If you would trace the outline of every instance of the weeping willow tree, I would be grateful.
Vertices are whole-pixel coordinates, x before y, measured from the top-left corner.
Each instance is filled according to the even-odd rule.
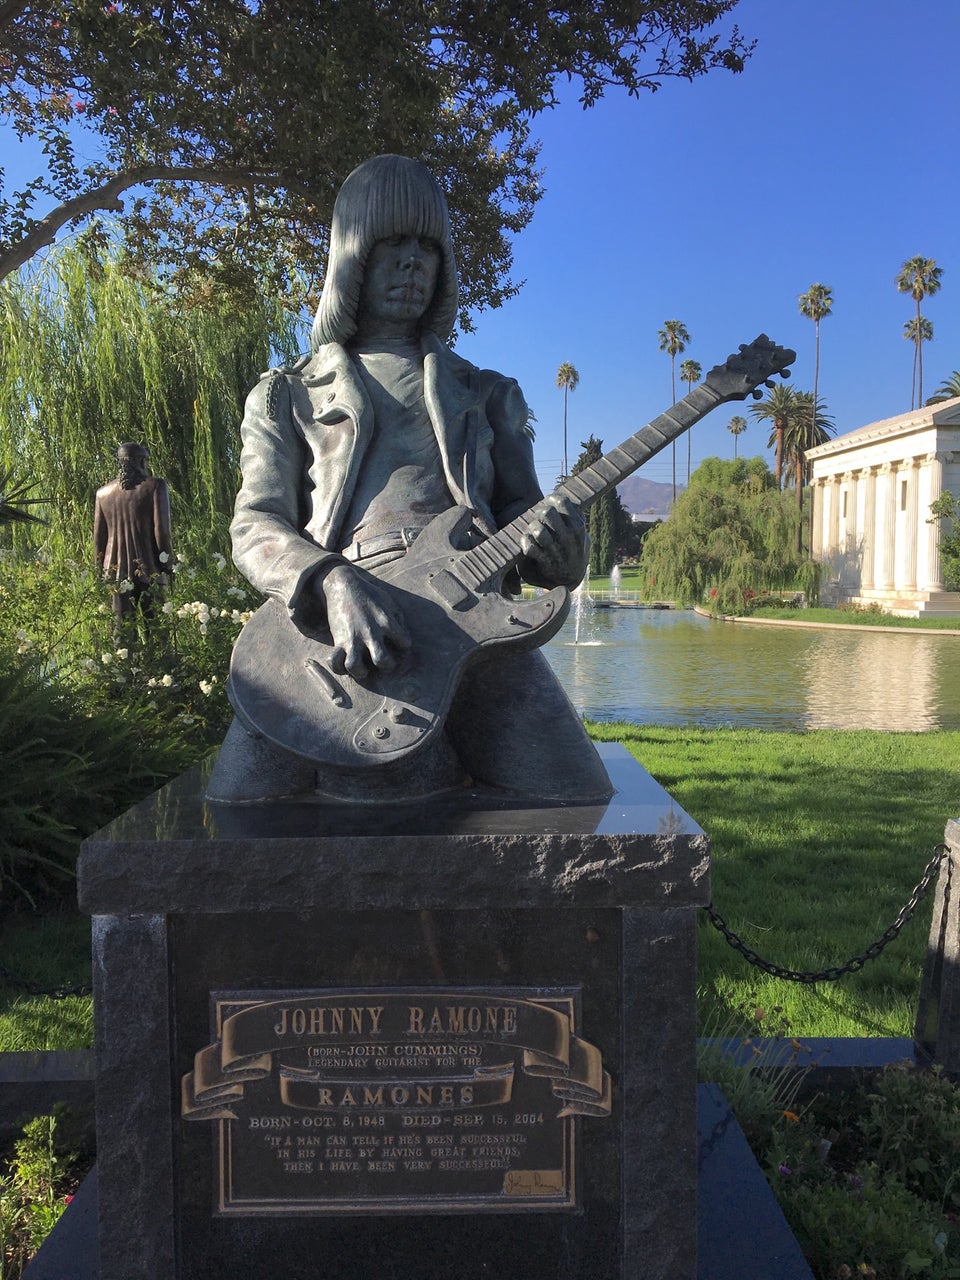
[[[239,476],[239,427],[245,395],[264,369],[296,353],[301,326],[276,300],[260,299],[237,310],[212,292],[183,305],[164,282],[129,269],[127,261],[101,229],[57,248],[37,268],[27,268],[0,284],[0,470],[11,469],[20,483],[32,483],[46,500],[44,525],[18,524],[10,535],[21,548],[40,538],[52,555],[88,560],[94,495],[97,487],[117,474],[116,447],[128,439],[149,447],[151,470],[169,481],[176,546],[223,549]]]
[[[792,500],[778,490],[776,482],[762,458],[730,460],[706,459],[692,476],[689,488],[680,495],[667,521],[653,529],[644,542],[640,577],[649,596],[674,599],[683,604],[698,603],[713,591],[716,606],[741,603],[744,597],[761,590],[808,589],[802,560],[796,550],[797,510]]]

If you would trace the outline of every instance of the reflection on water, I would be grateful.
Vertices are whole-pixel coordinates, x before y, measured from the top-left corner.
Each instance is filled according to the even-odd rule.
[[[570,622],[543,650],[575,706],[586,718],[672,725],[731,725],[773,729],[856,728],[919,731],[943,728],[960,729],[960,637],[905,632],[841,631],[722,624],[685,611],[595,609],[590,619],[591,645],[574,645]]]

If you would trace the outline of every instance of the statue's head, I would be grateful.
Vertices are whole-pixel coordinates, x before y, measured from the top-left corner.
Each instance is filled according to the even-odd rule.
[[[125,442],[118,447],[117,454],[119,465],[119,481],[122,488],[130,489],[135,487],[149,475],[148,465],[149,451],[145,446],[132,442]]]
[[[358,311],[367,261],[374,246],[395,236],[411,236],[432,240],[441,250],[436,288],[420,321],[420,328],[434,332],[442,341],[448,339],[457,315],[457,278],[445,196],[431,174],[418,162],[396,155],[380,155],[361,164],[346,178],[335,201],[330,232],[330,249],[323,291],[310,338],[314,351],[327,342],[345,343],[356,334]]]

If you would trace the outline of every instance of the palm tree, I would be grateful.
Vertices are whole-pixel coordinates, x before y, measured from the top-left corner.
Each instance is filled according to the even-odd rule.
[[[914,406],[914,389],[919,383],[922,387],[922,364],[921,345],[923,341],[930,341],[933,337],[933,329],[932,322],[925,317],[919,315],[904,323],[902,336],[914,344],[913,378],[911,392],[911,410]],[[922,393],[916,396],[918,406],[922,398]]]
[[[567,405],[568,393],[576,390],[579,383],[579,373],[573,365],[564,361],[559,367],[557,373],[557,386],[563,390],[564,396],[563,443],[563,461],[562,468],[564,481],[569,477],[567,437]]]
[[[791,385],[779,383],[773,387],[766,398],[750,406],[749,412],[759,420],[768,420],[773,424],[768,446],[775,446],[775,476],[777,488],[782,488],[785,434],[795,411],[795,390]]]
[[[954,370],[937,389],[933,396],[929,397],[926,402],[927,406],[938,404],[948,399],[960,396],[960,370]]]
[[[41,517],[27,510],[29,506],[42,504],[44,499],[30,496],[37,486],[29,483],[18,482],[10,468],[0,468],[0,524],[8,524],[16,522],[29,523],[45,523]]]
[[[675,374],[675,364],[676,356],[683,353],[691,339],[686,327],[680,320],[667,320],[658,332],[659,350],[669,353],[671,364],[671,389],[672,403],[676,403]],[[671,445],[672,459],[672,478],[673,502],[676,503],[676,445],[674,440]]]
[[[803,294],[799,296],[799,307],[801,315],[814,321],[815,327],[815,361],[812,404],[811,409],[811,425],[815,427],[815,419],[818,402],[818,390],[820,355],[820,321],[831,314],[833,298],[831,287],[816,282]]]
[[[912,337],[915,344],[915,381],[917,388],[916,404],[922,404],[922,357],[921,344],[925,338],[922,332],[920,306],[923,299],[939,291],[943,269],[937,266],[935,260],[916,255],[903,263],[895,279],[897,289],[912,296],[916,305],[916,314]],[[913,389],[910,409],[914,408]]]
[[[698,362],[692,359],[688,358],[681,363],[679,372],[681,380],[687,383],[689,392],[695,383],[699,382],[702,375],[702,367]]]
[[[679,370],[681,379],[687,383],[689,393],[695,383],[699,382],[702,376],[702,366],[696,361],[689,358],[682,362]],[[689,487],[691,470],[691,429],[687,430],[687,484]]]
[[[728,424],[728,430],[734,435],[734,458],[736,459],[738,455],[738,438],[746,429],[748,425],[746,419],[739,415],[733,416]]]
[[[803,555],[802,536],[803,486],[805,482],[806,454],[809,450],[825,442],[836,433],[833,419],[823,412],[824,405],[815,405],[815,397],[812,392],[793,391],[793,410],[789,416],[784,435],[783,450],[785,467],[793,467],[798,514],[797,543],[798,554]]]

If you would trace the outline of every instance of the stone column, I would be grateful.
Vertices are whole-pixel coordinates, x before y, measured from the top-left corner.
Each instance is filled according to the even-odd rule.
[[[867,467],[862,470],[861,488],[863,495],[863,512],[860,527],[860,535],[862,548],[861,563],[861,591],[873,588],[874,582],[876,555],[876,498],[877,476],[875,467]]]
[[[845,547],[848,557],[855,557],[857,550],[858,536],[859,471],[852,471],[845,474],[844,480],[847,485],[846,498]]]
[[[839,478],[838,501],[838,525],[839,571],[840,580],[845,587],[858,586],[859,574],[856,559],[855,537],[856,523],[856,488],[854,472],[846,471]]]
[[[918,578],[918,584],[928,590],[944,590],[940,551],[940,526],[938,521],[930,524],[923,523],[920,542],[923,553],[921,560],[923,567]],[[925,456],[921,476],[926,482],[923,486],[923,501],[920,514],[924,522],[929,518],[929,507],[943,492],[944,465],[947,455],[935,452]]]
[[[894,583],[894,574],[896,539],[896,473],[892,464],[884,462],[879,469],[875,533],[876,549],[876,586],[880,589],[892,590]]]
[[[823,559],[823,508],[824,488],[823,481],[818,478],[810,480],[810,559]]]
[[[907,487],[906,498],[906,510],[902,513],[904,541],[902,560],[902,576],[897,585],[911,591],[916,589],[917,583],[918,517],[918,483],[919,459],[914,458],[908,460],[906,468],[901,470],[900,477],[906,480]]]
[[[829,556],[835,565],[838,561],[841,548],[839,538],[839,523],[840,489],[841,482],[839,474],[829,478],[830,504],[827,514],[828,524],[826,531],[826,548]]]

